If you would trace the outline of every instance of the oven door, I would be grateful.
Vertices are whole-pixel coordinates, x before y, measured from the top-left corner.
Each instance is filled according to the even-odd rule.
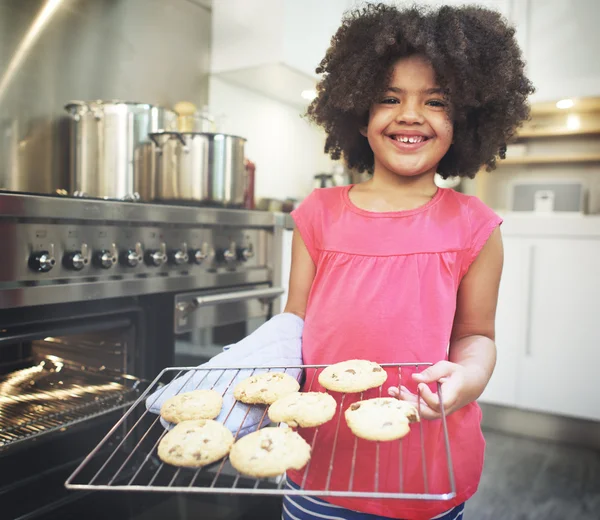
[[[136,376],[146,358],[151,357],[144,329],[145,311],[138,301],[132,299],[58,304],[54,306],[7,309],[0,314],[0,469],[0,490],[1,518],[14,519],[50,518],[51,510],[63,519],[63,508],[69,503],[80,500],[86,493],[66,491],[63,484],[66,478],[101,439],[122,414],[122,410],[134,402],[145,387],[145,381]]]
[[[236,289],[217,292],[193,292],[180,294],[175,297],[175,357],[174,361],[176,366],[194,366],[204,363],[222,351],[224,346],[238,342],[266,322],[271,316],[278,299],[284,292],[284,288],[265,285],[255,285]]]

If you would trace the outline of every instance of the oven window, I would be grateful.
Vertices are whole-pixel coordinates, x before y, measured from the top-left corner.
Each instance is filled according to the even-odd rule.
[[[133,336],[133,328],[127,320],[119,320],[113,323],[104,323],[95,330],[83,333],[41,335],[37,337],[29,331],[6,331],[0,342],[0,453],[25,441],[44,434],[63,431],[80,422],[108,413],[129,403],[135,398],[139,381],[128,374],[129,362],[128,354]]]

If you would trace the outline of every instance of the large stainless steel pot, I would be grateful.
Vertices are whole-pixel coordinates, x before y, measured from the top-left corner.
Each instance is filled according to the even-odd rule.
[[[149,135],[158,147],[157,166],[154,178],[150,181],[155,187],[155,199],[195,201],[200,203],[221,205],[229,207],[241,207],[244,202],[245,179],[244,152],[246,138],[218,133],[186,132],[157,132]]]
[[[14,118],[6,118],[0,117],[0,191],[26,192],[47,194],[61,192],[68,188],[68,151],[67,147],[68,127],[67,117],[56,118],[52,115],[41,117],[30,117],[30,114],[21,114]]]
[[[153,131],[176,129],[177,116],[175,112],[164,108],[142,103],[96,100],[98,101],[72,101],[64,107],[72,117],[71,148],[70,192],[84,196],[131,200],[139,198],[149,200],[152,195],[152,187],[146,183],[155,167],[155,156],[153,144],[148,135]]]

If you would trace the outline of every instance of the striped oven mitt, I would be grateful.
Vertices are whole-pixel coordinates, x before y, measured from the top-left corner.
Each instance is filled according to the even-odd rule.
[[[275,316],[238,343],[224,347],[222,352],[200,367],[277,366],[293,366],[302,364],[302,334],[304,322],[300,317],[290,313],[284,313]],[[146,407],[151,413],[159,414],[162,404],[169,398],[177,394],[198,389],[213,389],[223,395],[223,403],[222,410],[216,420],[224,423],[234,434],[240,429],[238,438],[255,430],[263,416],[264,407],[247,405],[236,401],[233,395],[234,387],[245,378],[268,371],[264,370],[241,370],[232,382],[235,370],[190,371],[180,376],[167,385],[153,392],[146,400]],[[290,369],[285,372],[298,380],[301,376],[301,369]],[[162,423],[168,430],[174,426],[161,418]],[[266,414],[261,426],[265,426],[270,422]],[[249,406],[251,411],[245,417]]]

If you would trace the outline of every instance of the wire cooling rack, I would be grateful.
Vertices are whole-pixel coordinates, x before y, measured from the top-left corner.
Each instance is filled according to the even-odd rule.
[[[337,462],[349,456],[348,451],[340,453],[338,437],[341,428],[346,428],[343,412],[355,401],[387,395],[384,390],[403,381],[407,370],[420,371],[432,363],[381,363],[388,374],[387,382],[377,388],[354,394],[331,393],[339,404],[332,422],[335,433],[331,447],[325,485],[309,486],[307,482],[312,460],[303,468],[300,490],[286,486],[285,474],[275,478],[253,478],[238,473],[226,458],[201,468],[178,468],[162,462],[157,455],[157,447],[167,431],[161,423],[159,416],[148,411],[145,404],[147,397],[177,378],[202,374],[196,388],[212,373],[213,387],[224,388],[223,395],[241,380],[240,373],[248,377],[255,373],[273,370],[298,374],[297,380],[304,379],[303,391],[324,390],[316,381],[318,373],[329,365],[210,367],[176,367],[164,369],[71,475],[65,484],[68,489],[173,492],[272,495],[290,495],[427,500],[450,500],[456,496],[456,491],[445,411],[442,405],[440,422],[444,445],[443,456],[435,460],[436,466],[443,463],[447,472],[447,488],[433,490],[428,478],[431,462],[427,455],[424,430],[438,421],[421,420],[412,424],[409,435],[418,437],[420,460],[420,475],[416,479],[406,475],[403,445],[407,438],[383,442],[366,441],[354,437],[348,482],[341,487],[331,479]],[[386,462],[391,452],[398,457],[399,472],[393,489],[386,485],[387,476],[381,474],[380,466]],[[357,467],[357,454],[366,446],[374,450],[374,464],[371,468]],[[223,422],[227,424],[227,420],[236,406],[245,406],[247,410],[235,435],[236,440],[250,412],[250,407],[234,401]],[[309,442],[313,451],[320,441],[319,432],[322,427],[310,428]],[[256,429],[264,427],[268,406],[255,405],[264,409]],[[364,490],[365,471],[373,485]],[[357,472],[361,475],[362,489],[357,489]],[[437,392],[442,404],[441,388],[438,383]],[[385,445],[386,456],[380,454],[381,445]],[[194,389],[186,386],[185,391]]]

